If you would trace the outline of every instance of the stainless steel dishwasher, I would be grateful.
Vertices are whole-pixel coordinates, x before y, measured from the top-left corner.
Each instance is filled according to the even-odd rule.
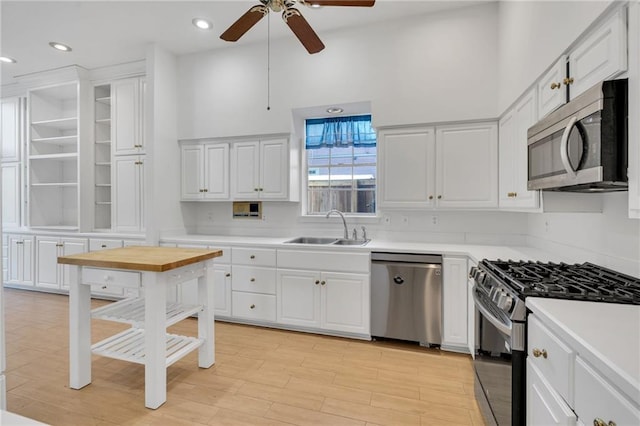
[[[418,342],[424,346],[440,345],[442,338],[442,257],[438,255],[372,252],[371,281],[371,337],[383,337]]]

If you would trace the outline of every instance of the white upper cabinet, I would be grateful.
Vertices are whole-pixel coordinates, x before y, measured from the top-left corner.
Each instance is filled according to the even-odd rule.
[[[501,209],[514,209],[518,210],[537,209],[539,205],[540,196],[538,191],[527,191],[528,174],[527,153],[527,129],[537,121],[536,90],[531,90],[511,109],[504,114],[499,123],[499,205]]]
[[[538,117],[542,118],[565,103],[567,99],[566,71],[567,63],[567,55],[562,55],[558,61],[552,66],[550,70],[539,79],[537,85],[538,109]]]
[[[461,124],[431,128],[414,128],[381,130],[379,140],[379,208],[429,208],[433,207],[445,209],[473,208],[488,208],[497,206],[497,162],[497,125],[493,122],[487,123]]]
[[[600,81],[610,79],[615,77],[627,69],[627,45],[626,8],[620,8],[617,12],[576,46],[569,54],[569,71],[568,78],[570,99],[574,98]]]
[[[435,130],[431,128],[407,128],[405,129],[390,129],[380,131],[378,141],[378,162],[379,184],[378,207],[383,208],[421,208],[433,206],[434,202],[433,198],[434,188],[433,164],[435,157]]]
[[[181,159],[182,175],[181,188],[182,200],[229,200],[229,143],[204,143],[202,144],[182,144],[181,149]]]
[[[627,70],[627,43],[626,8],[621,7],[585,37],[579,40],[576,46],[558,60],[550,70],[539,79],[537,84],[538,98],[538,118],[543,117],[563,104],[569,99],[575,98],[600,81],[614,78]]]
[[[111,114],[112,124],[112,135],[115,155],[122,155],[139,154],[144,153],[143,113],[145,82],[143,78],[132,78],[117,81],[112,84],[111,91],[111,102],[112,110]]]
[[[18,97],[2,99],[0,103],[1,109],[0,121],[2,150],[1,157],[2,162],[15,162],[20,161],[21,157],[22,127],[23,105],[23,100]]]
[[[241,142],[233,143],[231,150],[231,161],[232,195],[233,199],[286,199],[288,195],[289,161],[288,143],[286,139],[267,140]]]
[[[436,198],[437,206],[443,208],[489,208],[498,206],[497,194],[498,182],[498,147],[497,126],[495,122],[463,125],[444,126],[436,128]]]

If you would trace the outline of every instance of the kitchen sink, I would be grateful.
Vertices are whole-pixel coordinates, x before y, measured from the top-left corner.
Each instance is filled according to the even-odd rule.
[[[363,246],[367,244],[370,240],[357,240],[343,239],[339,239],[333,243],[333,245],[337,245],[356,246]]]
[[[363,246],[371,240],[353,240],[341,238],[321,237],[299,237],[283,242],[286,244],[299,244],[322,245],[332,245],[355,246]]]
[[[298,237],[291,240],[285,241],[286,244],[307,244],[326,245],[334,243],[339,240],[337,238],[323,237]]]

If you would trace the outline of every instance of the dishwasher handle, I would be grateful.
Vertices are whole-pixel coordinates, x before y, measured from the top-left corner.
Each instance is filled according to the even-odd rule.
[[[442,264],[434,264],[412,263],[404,262],[382,261],[372,261],[372,265],[377,265],[400,266],[405,266],[413,268],[430,269],[436,269],[436,276],[441,274]]]

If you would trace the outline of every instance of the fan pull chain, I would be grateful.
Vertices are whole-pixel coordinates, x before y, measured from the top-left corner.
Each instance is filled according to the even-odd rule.
[[[267,43],[267,107],[267,111],[270,111],[270,23],[271,19],[269,14],[267,17],[268,34]]]

